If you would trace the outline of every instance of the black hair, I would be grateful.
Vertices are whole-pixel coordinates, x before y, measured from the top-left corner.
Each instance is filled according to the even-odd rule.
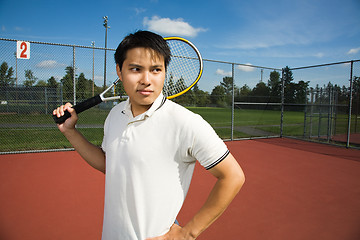
[[[171,59],[171,54],[170,49],[165,39],[159,35],[149,31],[144,31],[140,30],[132,34],[127,35],[118,46],[114,55],[115,63],[119,65],[121,71],[121,69],[126,57],[127,51],[134,48],[141,47],[151,49],[162,56],[163,56],[165,63],[165,67],[166,69]]]

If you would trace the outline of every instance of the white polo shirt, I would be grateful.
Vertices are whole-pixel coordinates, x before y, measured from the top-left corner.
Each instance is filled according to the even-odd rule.
[[[143,240],[150,237],[160,236],[168,232],[175,220],[181,208],[189,188],[196,160],[208,170],[223,160],[229,153],[228,149],[209,124],[198,115],[167,99],[161,93],[148,111],[134,118],[131,111],[129,100],[119,104],[112,109],[106,120],[104,128],[104,137],[102,147],[106,155],[106,173],[104,218],[102,240]]]

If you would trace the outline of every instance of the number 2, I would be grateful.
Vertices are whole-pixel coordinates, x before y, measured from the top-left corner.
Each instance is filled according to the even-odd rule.
[[[22,59],[30,59],[30,42],[22,41],[17,41],[17,58]]]
[[[27,44],[24,42],[22,42],[20,46],[21,51],[22,50],[20,54],[20,58],[27,58],[27,53],[26,55],[27,48]]]

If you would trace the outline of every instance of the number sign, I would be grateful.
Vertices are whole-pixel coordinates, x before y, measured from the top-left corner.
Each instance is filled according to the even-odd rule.
[[[22,59],[30,59],[30,42],[21,41],[17,41],[17,58]]]

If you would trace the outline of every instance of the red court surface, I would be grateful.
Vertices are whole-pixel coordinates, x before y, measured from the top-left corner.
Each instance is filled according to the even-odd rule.
[[[226,143],[243,168],[246,176],[246,184],[224,214],[207,230],[197,239],[202,240],[273,240],[324,240],[360,240],[360,151],[288,139],[265,139],[261,140],[235,141]],[[81,160],[76,152],[56,152],[48,153],[0,155],[0,240],[47,240],[51,239],[82,240],[100,239],[103,213],[104,175],[94,170]],[[197,164],[189,193],[178,219],[182,225],[198,210],[205,200],[214,182],[214,178]]]
[[[360,143],[360,133],[353,133],[350,135],[349,142],[351,144],[358,145],[359,147]],[[347,141],[347,135],[345,134],[342,134],[338,135],[332,136],[332,140],[338,142],[346,143]]]

